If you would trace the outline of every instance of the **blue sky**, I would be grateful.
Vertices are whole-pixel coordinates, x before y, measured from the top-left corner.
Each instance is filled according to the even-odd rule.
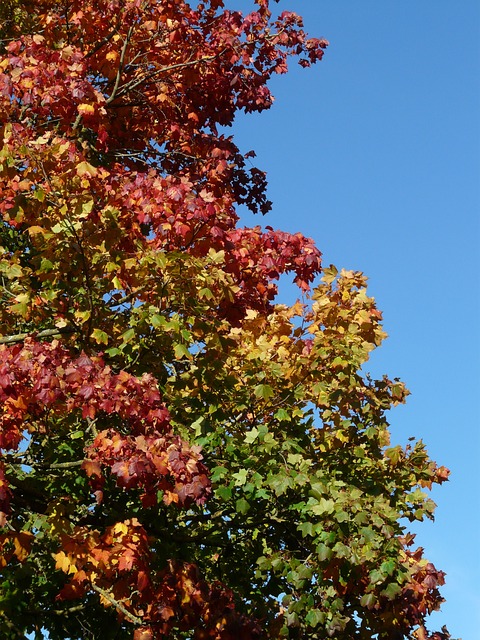
[[[480,628],[480,593],[478,589],[480,521],[480,411],[479,218],[480,214],[480,4],[475,0],[450,1],[442,0],[281,0],[278,8],[302,14],[309,34],[331,41],[324,59],[317,67],[306,71],[292,63],[289,74],[271,83],[277,101],[269,113],[239,118],[233,129],[242,150],[256,149],[256,165],[268,171],[273,210],[264,220],[245,215],[245,224],[264,224],[313,237],[324,254],[324,263],[365,272],[369,276],[370,290],[382,310],[389,338],[370,361],[370,372],[401,377],[412,392],[407,405],[391,412],[393,442],[405,443],[409,435],[424,439],[432,458],[452,469],[451,481],[432,493],[438,505],[435,523],[426,522],[417,527],[417,542],[426,549],[428,558],[448,574],[443,611],[431,617],[432,628],[447,624],[453,637],[474,640]],[[244,11],[253,5],[246,0],[230,0],[229,5]],[[293,288],[285,287],[282,294],[286,302],[296,295]]]

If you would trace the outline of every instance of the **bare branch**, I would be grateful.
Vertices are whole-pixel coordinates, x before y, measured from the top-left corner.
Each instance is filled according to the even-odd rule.
[[[127,48],[133,33],[133,26],[131,26],[128,31],[123,45],[121,53],[114,86],[111,94],[106,101],[106,105],[110,104],[115,98],[117,93],[121,77],[122,72],[124,67],[124,62]]]
[[[88,425],[87,431],[90,431],[95,438],[98,434],[98,431],[95,425],[97,419],[93,419],[89,417],[87,417],[87,421]]]
[[[120,299],[115,301],[111,304],[109,304],[109,308],[113,309],[112,308],[120,306],[129,302],[133,299],[139,294],[146,290],[149,285],[145,284],[137,288],[133,291],[131,293],[127,294]]]
[[[80,467],[84,462],[84,459],[80,460],[60,463],[54,463],[50,465],[48,465],[48,469],[64,469],[76,467]]]
[[[91,587],[108,601],[130,621],[137,625],[142,625],[143,621],[139,618],[128,611],[121,603],[116,600],[106,591],[93,583],[91,583]]]
[[[63,328],[48,329],[35,333],[29,332],[23,333],[7,336],[0,337],[0,344],[11,344],[21,342],[30,336],[36,338],[54,337],[72,333],[76,333],[77,329],[73,327],[65,327]]]
[[[81,604],[83,605],[78,605],[65,609],[56,609],[52,610],[52,613],[56,615],[63,616],[66,614],[73,613],[84,610],[85,609],[85,605]]]

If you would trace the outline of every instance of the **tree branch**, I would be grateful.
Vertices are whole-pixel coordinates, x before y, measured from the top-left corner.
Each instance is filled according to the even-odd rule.
[[[106,591],[93,583],[91,583],[91,587],[97,592],[101,595],[107,600],[117,609],[122,613],[123,613],[126,618],[132,622],[137,625],[142,625],[143,621],[139,618],[128,611],[121,603],[116,600]]]
[[[24,635],[24,634],[1,610],[0,612],[0,620],[3,620],[8,629],[12,632],[15,633],[18,640],[28,640],[27,636]]]
[[[94,437],[95,439],[98,434],[98,431],[95,425],[96,421],[96,419],[92,419],[89,417],[87,417],[87,421],[88,425],[87,431],[90,431]]]
[[[78,605],[65,609],[56,609],[52,610],[52,613],[59,616],[62,616],[66,614],[75,613],[83,610],[86,608],[84,604],[80,604],[82,605]],[[44,613],[42,612],[44,611],[40,612],[38,613]]]
[[[127,47],[133,33],[133,26],[130,27],[125,38],[121,53],[114,86],[111,94],[106,101],[106,105],[110,104],[114,100],[117,93],[121,77],[122,72],[124,67],[124,63]]]
[[[199,63],[212,61],[217,56],[213,55],[194,60],[163,67],[143,76],[136,80],[132,80],[122,87],[117,93],[117,97],[134,90],[138,86],[145,82],[162,73],[194,65]]]
[[[133,299],[139,294],[146,290],[149,285],[146,284],[139,287],[130,293],[125,295],[121,299],[111,302],[112,298],[108,301],[108,308],[112,310],[116,307],[123,305],[129,302]]]
[[[79,461],[74,461],[59,463],[54,463],[50,465],[48,465],[47,469],[64,469],[76,467],[80,467],[84,462],[84,460],[77,460]]]
[[[0,344],[11,344],[21,342],[30,336],[37,338],[52,337],[59,336],[71,333],[75,333],[77,329],[73,327],[66,327],[64,328],[47,329],[36,333],[29,332],[6,336],[0,337]]]
[[[92,56],[98,51],[113,38],[113,37],[118,31],[118,25],[113,28],[111,32],[100,41],[89,51],[85,54],[85,58],[87,58],[87,59]]]

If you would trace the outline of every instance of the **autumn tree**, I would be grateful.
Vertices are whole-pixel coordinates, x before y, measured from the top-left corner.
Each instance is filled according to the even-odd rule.
[[[222,0],[206,0],[197,6],[181,0],[7,0],[0,5],[0,276],[0,633],[2,638],[48,637],[56,639],[297,639],[448,638],[448,632],[429,633],[424,620],[443,601],[438,590],[444,577],[415,546],[407,522],[432,517],[434,505],[425,490],[447,479],[448,471],[430,460],[421,441],[403,447],[391,444],[386,412],[408,394],[399,380],[369,378],[362,367],[385,336],[378,311],[362,274],[322,267],[320,250],[302,234],[239,226],[238,205],[262,214],[269,212],[265,175],[225,132],[238,111],[259,112],[272,106],[269,78],[286,72],[289,57],[308,67],[322,59],[327,41],[306,37],[300,17],[288,11],[274,19],[267,0],[256,0],[249,15],[226,9]],[[302,300],[289,307],[276,302],[279,275],[291,274]]]

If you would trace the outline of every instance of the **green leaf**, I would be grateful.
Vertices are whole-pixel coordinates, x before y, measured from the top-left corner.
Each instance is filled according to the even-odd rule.
[[[191,358],[191,354],[188,350],[188,349],[184,344],[180,343],[176,343],[175,345],[174,343],[174,351],[175,357],[178,361],[185,357],[186,358],[190,359]]]
[[[202,288],[198,293],[199,298],[202,299],[212,300],[215,296],[209,288]]]
[[[371,584],[374,585],[383,583],[385,579],[385,574],[380,570],[376,569],[372,571],[371,571],[369,575],[369,579]]]
[[[23,274],[23,272],[21,266],[15,263],[11,264],[8,264],[3,270],[5,274],[8,279],[13,279],[20,278]]]
[[[270,385],[266,384],[258,384],[254,389],[254,395],[258,398],[262,398],[265,400],[267,400],[274,395],[274,391]]]
[[[376,604],[377,600],[377,598],[375,594],[371,593],[366,593],[368,594],[365,594],[361,597],[360,602],[361,606],[367,608],[371,608]]]
[[[325,613],[317,609],[310,609],[307,614],[305,618],[307,624],[311,627],[315,627],[319,625],[323,625],[325,623],[326,615]]]
[[[239,472],[231,474],[234,479],[235,481],[235,486],[242,486],[246,483],[248,474],[248,472],[246,469],[241,469]]]
[[[332,557],[333,553],[332,549],[324,544],[325,543],[319,543],[316,548],[316,552],[319,560],[322,562],[326,560],[328,560]]]
[[[243,515],[247,513],[250,509],[250,504],[243,498],[241,498],[236,501],[235,507],[237,512],[242,514]]]
[[[41,187],[37,186],[34,191],[33,194],[34,198],[41,202],[44,202],[45,198],[45,193],[43,189]]]
[[[391,575],[395,572],[397,564],[393,559],[391,559],[386,561],[381,564],[380,569],[385,575]]]
[[[311,512],[316,515],[320,515],[333,513],[335,506],[334,500],[329,499],[321,498],[317,503],[310,507]]]
[[[49,272],[53,270],[54,268],[54,264],[49,260],[45,258],[42,258],[40,265],[39,272]]]
[[[113,357],[114,357],[120,354],[121,352],[121,350],[116,347],[111,347],[113,348],[106,349],[105,352],[108,356]]]
[[[108,334],[105,332],[97,328],[95,328],[92,333],[90,337],[98,344],[108,344],[109,338]]]
[[[291,419],[290,415],[285,409],[281,408],[279,409],[278,409],[274,415],[275,418],[280,421],[290,421]]]
[[[28,305],[27,301],[22,300],[22,301],[17,303],[10,306],[10,311],[14,314],[21,316],[24,318],[26,318],[28,314]]]
[[[124,332],[121,336],[121,339],[123,343],[127,343],[131,341],[135,336],[135,331],[133,328],[129,328],[128,330]]]
[[[389,600],[393,600],[394,599],[400,594],[402,590],[401,586],[396,583],[393,582],[388,584],[386,588],[382,590],[381,595],[382,595],[386,596]]]
[[[297,529],[302,533],[302,537],[311,536],[315,535],[314,534],[314,530],[313,525],[311,522],[304,522],[297,526]]]
[[[292,477],[283,473],[281,474],[277,474],[274,476],[269,476],[268,483],[278,497],[284,494],[288,489],[293,487],[293,481]]]
[[[244,440],[244,442],[248,444],[252,444],[258,437],[259,436],[259,432],[257,428],[253,427],[247,434]]]
[[[385,451],[385,456],[389,459],[392,464],[393,465],[397,465],[399,462],[401,458],[402,454],[402,448],[399,446],[395,446],[397,447],[390,448]]]
[[[216,466],[218,467],[214,467],[211,471],[211,479],[212,483],[215,483],[222,479],[224,476],[228,474],[228,470],[226,467],[220,466]]]
[[[335,518],[339,523],[348,521],[350,517],[348,513],[342,510],[339,511],[335,513]]]
[[[373,529],[369,527],[362,527],[360,531],[360,532],[366,543],[369,543],[373,541],[377,536],[377,534],[374,529]]]
[[[215,494],[221,498],[225,502],[230,500],[232,496],[232,488],[228,486],[220,486],[215,489]]]
[[[159,314],[153,314],[150,319],[151,324],[156,328],[163,327],[166,322],[165,317]]]

